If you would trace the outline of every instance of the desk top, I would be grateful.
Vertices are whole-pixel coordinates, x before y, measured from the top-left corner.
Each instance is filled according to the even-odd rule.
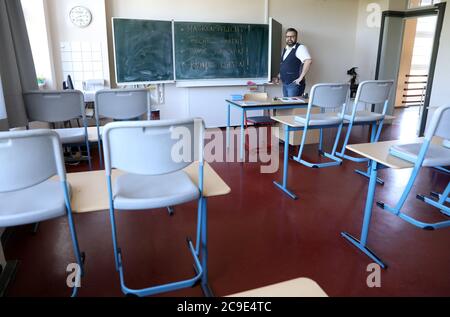
[[[95,127],[89,127],[87,128],[88,132],[88,138],[89,142],[97,142],[98,140],[97,132],[97,128]],[[102,133],[103,127],[100,127],[101,131],[99,132]]]
[[[316,282],[310,279],[306,278],[299,278],[284,282],[244,292],[231,295],[228,297],[329,297]]]
[[[410,168],[414,166],[414,164],[396,157],[389,154],[389,150],[391,146],[398,145],[416,143],[422,143],[425,138],[414,138],[416,139],[402,140],[398,140],[381,142],[350,145],[347,146],[347,149],[356,153],[362,156],[370,159],[390,168],[397,169],[401,169]],[[441,138],[435,137],[432,142],[435,144],[442,144],[443,140]]]
[[[67,174],[68,181],[72,190],[72,206],[73,212],[81,213],[105,210],[109,209],[109,203],[106,178],[104,169],[99,171],[92,171],[77,173],[71,173]],[[209,164],[205,162],[204,169],[204,197],[211,197],[225,195],[232,191],[229,187],[213,169]],[[198,163],[196,162],[184,169],[184,170],[195,184],[198,185]],[[115,178],[123,173],[123,172],[114,169],[112,177],[114,183]]]
[[[308,100],[302,99],[300,97],[298,101],[294,101],[284,102],[280,100],[278,100],[268,99],[264,101],[253,101],[249,100],[239,101],[226,100],[226,102],[235,105],[239,107],[245,108],[271,106],[279,107],[286,106],[286,107],[298,105],[302,105],[303,106],[308,105]]]
[[[289,126],[295,128],[301,127],[305,126],[301,123],[296,121],[295,119],[296,115],[292,115],[288,116],[272,116],[271,119],[278,122]],[[395,117],[386,115],[385,118],[385,120],[391,120],[395,119]],[[337,114],[335,113],[327,113],[334,116]],[[348,121],[346,120],[343,122],[348,124]]]

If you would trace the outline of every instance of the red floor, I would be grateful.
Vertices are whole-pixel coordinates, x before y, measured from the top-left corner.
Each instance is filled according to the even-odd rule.
[[[259,174],[259,164],[215,163],[213,167],[232,189],[231,195],[209,199],[209,280],[215,295],[222,296],[299,277],[307,277],[315,280],[331,296],[450,296],[450,240],[449,229],[431,232],[420,230],[375,206],[371,226],[368,244],[390,267],[381,274],[381,288],[372,289],[367,287],[366,280],[369,274],[366,270],[370,260],[340,236],[341,230],[359,236],[368,181],[352,171],[361,165],[346,161],[343,166],[318,170],[310,169],[290,161],[290,188],[301,197],[298,201],[293,201],[275,187],[271,181],[281,179],[282,168],[275,174]],[[164,209],[147,212],[120,213],[117,217],[120,243],[124,256],[126,278],[130,287],[137,288],[189,277],[193,274],[192,264],[185,240],[186,236],[195,237],[196,203],[175,207],[176,216],[170,217]],[[7,259],[19,259],[20,263],[16,277],[9,290],[8,296],[68,296],[71,292],[65,285],[67,264],[74,261],[66,219],[62,218],[41,223],[37,235],[32,235],[30,226],[19,227],[7,242],[5,252]],[[115,271],[109,219],[106,211],[75,216],[81,248],[86,252],[86,273],[78,296],[123,296],[120,290],[118,273]],[[414,198],[416,194],[443,190],[449,179],[448,175],[429,169],[424,169],[405,208],[410,215],[418,216],[425,220],[447,219],[437,211]],[[376,199],[395,204],[408,180],[410,170],[385,170],[380,173],[387,185],[378,187]],[[406,120],[399,125],[405,113],[399,112],[399,119],[391,126],[385,128],[382,139],[389,140],[405,134],[405,126],[414,134],[414,123]],[[198,287],[164,295],[177,296],[202,296],[202,290]],[[306,153],[309,158],[317,159],[316,148],[308,147]],[[363,134],[360,128],[354,130],[354,135]],[[355,138],[352,143],[362,142],[365,138]]]

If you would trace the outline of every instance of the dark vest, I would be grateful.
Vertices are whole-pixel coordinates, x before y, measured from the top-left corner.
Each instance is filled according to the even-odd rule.
[[[284,49],[281,57],[280,74],[281,79],[284,84],[289,84],[296,80],[300,75],[303,69],[303,64],[296,56],[296,52],[298,48],[301,44],[297,43],[285,60],[283,60],[284,55],[286,51],[286,48]]]

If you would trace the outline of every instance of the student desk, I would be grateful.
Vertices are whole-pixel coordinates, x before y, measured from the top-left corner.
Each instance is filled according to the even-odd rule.
[[[227,104],[227,121],[226,142],[226,146],[228,150],[230,143],[230,137],[231,115],[231,107],[237,108],[241,112],[240,137],[240,160],[244,161],[245,132],[245,116],[247,111],[262,110],[274,110],[285,109],[306,108],[308,105],[308,100],[301,99],[297,101],[293,102],[285,102],[278,100],[267,99],[266,101],[238,101],[226,100]]]
[[[275,284],[239,293],[227,296],[230,297],[254,297],[258,298],[271,297],[329,297],[316,282],[310,279],[306,278],[299,278]]]
[[[84,213],[105,210],[109,210],[109,203],[105,170],[93,171],[67,174],[67,179],[71,187],[72,195],[72,210],[76,213]],[[205,205],[207,204],[207,198],[212,197],[225,195],[230,193],[231,189],[212,168],[209,164],[205,162],[204,169],[204,189],[203,194],[205,198]],[[206,296],[214,296],[208,284],[208,279],[207,260],[208,256],[207,249],[207,207],[205,206],[205,214],[201,223],[202,229],[202,236],[197,238],[196,244],[197,246],[197,251],[200,251],[203,273],[201,281],[201,286],[203,291]],[[198,163],[193,163],[184,170],[194,183],[198,186]],[[123,172],[114,169],[112,177],[113,180]]]
[[[299,197],[287,188],[288,178],[288,171],[289,149],[289,142],[284,142],[284,148],[283,171],[283,179],[281,184],[278,182],[274,181],[274,184],[280,189],[293,199],[297,199]],[[285,139],[288,140],[290,132],[295,131],[301,131],[305,128],[303,124],[295,120],[295,116],[273,116],[272,119],[273,120],[280,123],[284,126],[285,135]],[[396,118],[392,116],[385,116],[385,120],[391,120]],[[344,127],[350,123],[344,119]],[[320,129],[326,128],[326,126],[321,126]]]
[[[400,140],[352,145],[348,145],[347,149],[369,159],[370,161],[370,178],[364,213],[364,217],[360,239],[360,241],[345,231],[340,234],[383,268],[387,268],[387,265],[372,251],[367,246],[367,241],[373,206],[377,176],[377,171],[385,168],[400,169],[413,168],[414,164],[396,157],[389,154],[389,150],[392,146],[397,145],[423,142],[423,137],[411,140]],[[433,143],[442,143],[442,139],[434,137]]]

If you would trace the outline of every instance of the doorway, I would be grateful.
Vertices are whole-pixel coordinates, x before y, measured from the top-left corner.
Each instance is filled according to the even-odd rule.
[[[403,11],[383,11],[376,75],[376,79],[395,79],[395,88],[391,98],[388,114],[393,114],[396,108],[406,108],[405,112],[408,112],[408,121],[402,124],[408,124],[410,133],[422,137],[425,131],[432,88],[435,67],[439,46],[439,42],[446,5],[445,2],[429,6],[416,8]]]

